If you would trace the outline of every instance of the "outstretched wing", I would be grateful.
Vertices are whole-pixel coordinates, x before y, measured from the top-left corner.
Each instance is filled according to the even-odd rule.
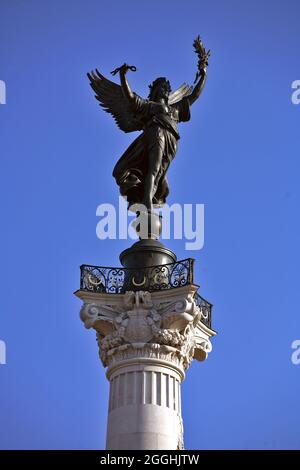
[[[182,85],[176,90],[174,92],[170,93],[169,97],[168,102],[170,105],[174,104],[178,102],[183,98],[187,96],[192,92],[193,88],[193,87],[188,85],[188,84],[185,83]]]
[[[104,110],[112,115],[120,129],[127,133],[140,130],[143,128],[143,124],[132,110],[126,98],[123,93],[121,86],[107,79],[96,69],[96,72],[93,71],[87,74],[90,81],[90,85],[96,94],[95,96]]]

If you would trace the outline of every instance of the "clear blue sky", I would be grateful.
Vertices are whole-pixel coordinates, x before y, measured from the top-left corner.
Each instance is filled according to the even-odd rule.
[[[96,236],[96,206],[103,202],[117,203],[118,191],[111,174],[113,165],[135,135],[122,134],[109,116],[98,107],[86,79],[86,72],[98,66],[106,75],[125,61],[138,67],[138,73],[129,75],[131,86],[144,97],[148,92],[148,84],[158,75],[168,76],[174,89],[185,81],[193,83],[197,60],[192,48],[193,39],[199,32],[212,52],[207,85],[200,100],[192,107],[192,121],[181,125],[180,147],[169,173],[171,192],[169,202],[205,203],[205,247],[199,252],[185,252],[183,240],[170,241],[168,245],[181,258],[196,257],[195,275],[203,295],[214,304],[214,327],[220,333],[213,341],[213,351],[205,363],[193,363],[183,386],[183,409],[186,449],[300,448],[299,421],[300,366],[291,363],[291,342],[300,338],[299,296],[299,131],[300,107],[291,104],[291,82],[300,78],[299,32],[300,4],[297,0],[240,1],[194,0],[161,2],[75,0],[71,1],[3,0],[0,7],[0,78],[7,84],[7,104],[0,106],[1,204],[1,299],[0,338],[7,343],[7,365],[0,365],[0,447],[12,449],[77,449],[104,448],[108,387],[103,368],[98,359],[94,332],[85,330],[79,319],[80,301],[72,295],[79,286],[79,264],[119,265],[118,255],[131,241],[100,241]]]

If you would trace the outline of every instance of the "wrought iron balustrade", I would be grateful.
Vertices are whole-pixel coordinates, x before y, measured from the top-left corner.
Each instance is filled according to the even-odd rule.
[[[186,285],[193,284],[193,271],[194,259],[190,258],[172,263],[139,269],[135,269],[119,267],[102,267],[90,265],[82,265],[80,268],[81,272],[80,281],[80,289],[91,292],[98,293],[121,294],[129,290],[137,291],[138,290],[146,290],[151,292],[159,290],[172,289]],[[203,316],[201,321],[211,329],[212,305],[196,292],[194,298],[197,306],[201,308]]]
[[[208,327],[211,328],[212,326],[212,304],[210,303],[202,297],[200,295],[197,291],[194,296],[194,299],[197,306],[201,309],[202,313],[202,317],[201,321]]]
[[[144,268],[140,269],[108,267],[103,267],[88,265],[82,265],[81,270],[80,289],[100,293],[113,293],[115,294],[122,293],[128,290],[143,290],[154,291],[179,287],[193,283],[193,259],[190,258],[173,263]]]

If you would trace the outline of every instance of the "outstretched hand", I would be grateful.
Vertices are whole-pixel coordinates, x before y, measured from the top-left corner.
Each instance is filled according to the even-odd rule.
[[[134,72],[137,70],[135,66],[130,66],[126,63],[123,64],[123,65],[117,68],[110,73],[113,75],[115,75],[120,72],[121,73],[125,75],[126,74],[128,70],[130,70]]]

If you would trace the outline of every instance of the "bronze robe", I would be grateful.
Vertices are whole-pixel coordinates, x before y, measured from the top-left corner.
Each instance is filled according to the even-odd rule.
[[[151,150],[158,146],[162,151],[163,155],[160,170],[156,180],[155,186],[156,190],[153,199],[154,206],[158,207],[164,204],[169,193],[169,188],[166,176],[167,170],[176,153],[177,147],[177,142],[180,138],[177,127],[178,122],[184,122],[190,120],[190,106],[187,98],[167,107],[159,103],[143,99],[136,95],[132,106],[132,110],[143,123],[143,132],[140,136],[136,138],[117,162],[113,171],[113,175],[120,188],[121,195],[126,196],[130,207],[134,203],[142,203],[143,197],[144,180],[151,162],[149,162],[149,155]]]

